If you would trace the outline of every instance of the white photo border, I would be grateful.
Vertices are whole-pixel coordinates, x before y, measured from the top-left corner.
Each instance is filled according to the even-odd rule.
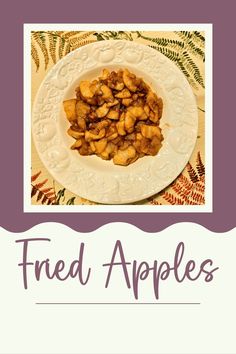
[[[212,51],[212,31],[213,27],[211,23],[197,24],[156,24],[152,23],[144,24],[139,23],[125,24],[112,23],[110,24],[94,23],[72,24],[33,24],[25,23],[24,26],[24,86],[24,134],[23,138],[24,144],[24,150],[23,167],[24,171],[23,190],[23,212],[45,213],[56,212],[62,213],[81,212],[125,213],[129,212],[148,213],[213,213],[213,183],[212,174],[213,154],[212,150],[213,139],[212,135],[213,129],[212,112],[212,106],[213,102],[212,97],[212,74],[213,70]],[[196,30],[205,32],[205,53],[206,57],[205,64],[205,162],[207,170],[205,182],[205,205],[162,205],[158,206],[148,205],[55,205],[32,205],[31,202],[31,31],[46,30],[54,30],[73,31],[78,29],[84,31],[89,31],[93,30],[100,31],[106,31],[113,30],[132,31],[136,30],[143,31],[192,31]]]

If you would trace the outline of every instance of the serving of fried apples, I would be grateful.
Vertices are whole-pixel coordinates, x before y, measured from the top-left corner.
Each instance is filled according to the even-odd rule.
[[[64,109],[67,118],[71,126],[68,130],[68,134],[76,140],[70,149],[76,150],[82,155],[90,155],[95,154],[101,158],[107,160],[113,159],[113,163],[119,165],[126,166],[136,161],[137,159],[146,155],[157,155],[162,145],[163,138],[159,123],[162,116],[163,106],[162,99],[156,95],[144,81],[126,69],[110,72],[105,68],[98,79],[91,81],[81,81],[79,85],[76,89],[76,98],[70,99],[63,102]]]

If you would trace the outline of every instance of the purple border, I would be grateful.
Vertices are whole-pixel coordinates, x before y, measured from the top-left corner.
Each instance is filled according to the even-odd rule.
[[[234,144],[236,128],[235,109],[235,46],[235,32],[232,28],[235,21],[235,2],[204,1],[198,0],[192,7],[188,1],[169,2],[145,1],[143,6],[136,2],[136,6],[130,2],[125,3],[125,12],[120,0],[119,5],[110,7],[110,0],[97,3],[83,3],[67,0],[66,5],[74,10],[67,12],[59,2],[54,0],[48,1],[42,0],[36,4],[32,1],[16,1],[8,0],[2,8],[0,13],[1,45],[1,111],[2,121],[0,142],[1,170],[0,176],[1,196],[1,226],[11,231],[18,232],[23,231],[39,223],[51,221],[62,223],[76,230],[83,232],[91,231],[109,222],[125,222],[133,224],[142,229],[150,232],[159,231],[172,224],[185,221],[198,223],[214,231],[221,232],[232,229],[235,225],[235,208],[234,203],[235,197],[235,151]],[[37,214],[23,213],[23,167],[23,69],[23,23],[35,23],[84,23],[93,22],[110,23],[115,22],[132,23],[213,23],[214,38],[213,43],[214,71],[214,114],[213,118],[214,156],[213,160],[214,166],[213,207],[215,212],[206,214],[192,213],[151,213],[147,214],[133,213],[82,213],[41,213]]]

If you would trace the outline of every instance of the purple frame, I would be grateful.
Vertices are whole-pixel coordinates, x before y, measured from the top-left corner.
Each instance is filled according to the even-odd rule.
[[[160,3],[152,1],[135,7],[131,2],[126,2],[126,12],[123,6],[119,6],[113,11],[108,1],[93,3],[93,12],[90,3],[78,3],[78,11],[65,12],[63,7],[56,1],[48,1],[42,0],[35,6],[35,2],[27,1],[15,2],[8,0],[2,8],[0,26],[2,35],[0,64],[2,86],[1,93],[1,106],[2,126],[0,132],[0,150],[1,172],[0,176],[1,196],[1,221],[0,225],[10,231],[17,232],[24,231],[39,223],[51,221],[62,223],[81,232],[86,232],[94,230],[107,223],[114,222],[128,222],[148,232],[159,231],[172,224],[180,222],[193,222],[198,223],[213,231],[222,232],[232,229],[235,225],[235,208],[234,203],[235,197],[235,149],[232,143],[235,139],[236,125],[234,101],[235,85],[235,32],[232,28],[235,18],[235,2],[201,1],[195,2],[195,7],[189,6],[189,1],[183,0],[172,2],[170,12],[170,3],[165,1]],[[23,62],[23,23],[113,23],[213,23],[213,53],[214,65],[213,69],[214,85],[213,116],[213,213],[85,213],[23,213]],[[76,7],[74,1],[68,0],[67,5],[71,2],[71,6]]]

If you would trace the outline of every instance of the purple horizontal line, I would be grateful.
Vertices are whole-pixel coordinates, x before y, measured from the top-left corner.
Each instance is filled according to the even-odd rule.
[[[37,302],[36,305],[198,305],[202,304],[198,302],[141,302],[132,303],[128,302]]]

